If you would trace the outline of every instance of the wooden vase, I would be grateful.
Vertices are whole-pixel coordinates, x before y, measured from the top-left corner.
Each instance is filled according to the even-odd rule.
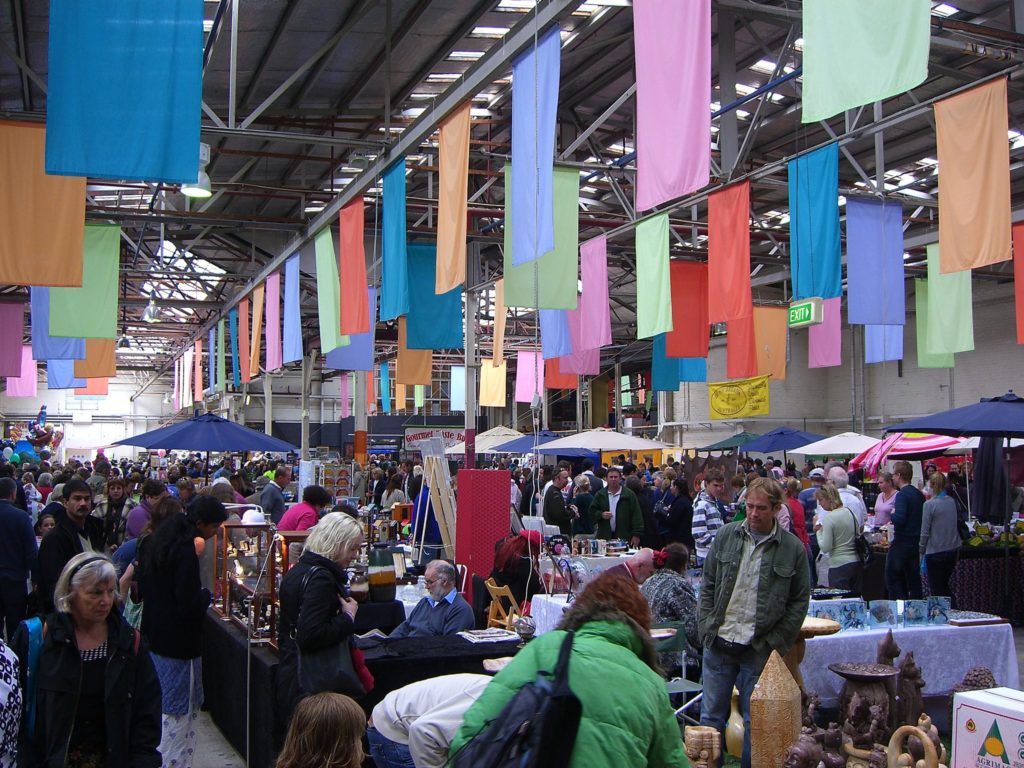
[[[726,725],[725,735],[726,752],[739,760],[742,756],[745,726],[743,718],[739,708],[739,692],[735,687],[732,694],[730,715]]]

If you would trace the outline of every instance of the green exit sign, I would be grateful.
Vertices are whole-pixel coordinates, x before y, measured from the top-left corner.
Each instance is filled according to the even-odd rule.
[[[822,305],[822,300],[819,298],[810,298],[792,302],[789,307],[788,324],[790,328],[797,328],[804,327],[821,323],[823,318]]]

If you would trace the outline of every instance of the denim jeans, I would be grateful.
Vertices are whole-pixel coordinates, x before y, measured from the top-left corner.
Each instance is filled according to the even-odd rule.
[[[378,768],[416,768],[408,747],[409,746],[398,743],[386,738],[375,728],[371,726],[367,730],[367,735],[370,755]]]
[[[930,588],[930,594],[934,596],[951,596],[951,607],[956,607],[950,583],[959,555],[959,550],[950,550],[942,552],[925,555],[927,575]]]
[[[923,595],[920,572],[919,547],[917,541],[911,542],[893,542],[887,555],[885,567],[885,579],[888,599],[921,599]]]
[[[731,699],[734,686],[739,690],[739,704],[744,723],[744,738],[741,768],[751,768],[750,745],[750,696],[770,653],[770,648],[760,652],[752,648],[737,655],[724,652],[712,647],[704,647],[703,652],[703,696],[701,704],[701,725],[715,727],[721,734],[723,755],[725,751],[725,729],[731,710]]]

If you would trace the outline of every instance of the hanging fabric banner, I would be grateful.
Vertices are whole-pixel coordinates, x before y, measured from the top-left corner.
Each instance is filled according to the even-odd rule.
[[[346,373],[342,373],[339,380],[340,390],[339,399],[340,397],[340,415],[342,419],[350,417],[350,374]]]
[[[669,216],[664,213],[638,223],[635,230],[637,299],[636,304],[637,338],[646,338],[673,330],[671,284],[669,266]]]
[[[340,315],[339,334],[350,335],[369,332],[370,328],[367,324],[366,293],[367,280],[364,244],[364,198],[360,195],[340,210],[339,265],[339,299]]]
[[[974,350],[973,304],[971,276],[970,270],[947,273],[941,271],[940,245],[934,243],[927,246],[927,271],[929,306],[939,309],[928,313],[926,344],[927,352],[934,354],[953,353]]]
[[[181,383],[181,371],[182,359],[178,358],[174,361],[173,384],[173,397],[172,406],[175,413],[181,409],[180,389]]]
[[[107,397],[109,390],[109,379],[105,378],[91,378],[85,380],[85,386],[80,388],[76,387],[73,394],[77,397]],[[176,406],[175,410],[179,409]]]
[[[286,261],[284,267],[284,306],[283,329],[283,349],[282,364],[301,360],[304,354],[301,321],[300,297],[299,256],[297,253]]]
[[[793,300],[812,297],[833,298],[841,296],[841,253],[838,198],[838,143],[831,144],[788,162],[788,182],[790,213],[790,258]]]
[[[567,313],[565,310],[543,310],[539,311],[540,322],[540,330],[543,358],[547,360],[571,354],[573,350],[569,329]]]
[[[217,366],[216,379],[216,389],[221,392],[225,391],[227,387],[226,366],[226,354],[225,323],[224,319],[220,319],[217,324],[217,351],[216,362]]]
[[[398,349],[396,367],[396,380],[407,385],[413,385],[417,384],[430,385],[432,381],[432,350],[411,350],[407,344],[407,320],[403,315],[398,322]]]
[[[750,212],[749,181],[744,181],[708,195],[708,285],[716,285],[716,300],[708,304],[708,323],[726,322],[750,316],[752,311],[752,301],[750,283],[750,239],[749,218]]]
[[[560,365],[560,358],[548,361],[545,361],[544,379],[545,389],[558,390],[574,390],[578,389],[579,382],[578,377],[575,373],[568,372],[562,369]]]
[[[580,272],[582,287],[577,309],[579,333],[573,335],[573,348],[577,351],[595,349],[611,344],[611,333],[608,272],[607,263],[607,241],[603,235],[587,241],[580,246]],[[570,316],[570,330],[574,329]]]
[[[467,199],[469,163],[470,117],[471,102],[467,100],[463,106],[455,110],[439,125],[439,169],[437,249],[438,258],[434,278],[434,293],[445,294],[460,288],[465,283],[466,271]],[[415,286],[418,293],[428,289],[429,285],[418,283],[412,276],[410,268],[410,285]]]
[[[238,327],[238,312],[237,308],[232,308],[229,312],[229,323],[230,353],[233,385],[236,389],[241,386],[241,379],[239,367],[239,350]]]
[[[281,317],[280,284],[281,276],[279,272],[274,272],[267,277],[265,294],[266,300],[265,314],[266,322],[266,349],[265,366],[268,371],[278,370],[282,364]]]
[[[941,272],[946,273],[991,265],[1011,258],[1011,198],[1008,132],[1007,79],[1001,78],[936,103],[934,107],[939,167],[938,187],[939,207],[939,243],[941,247]]]
[[[926,79],[930,39],[931,3],[927,0],[901,0],[895,3],[890,0],[805,0],[803,7],[803,66],[802,123],[810,123],[828,119],[846,110],[901,94],[922,83]]]
[[[768,375],[772,381],[785,381],[786,375],[788,336],[788,309],[784,307],[754,307],[753,314],[758,375]]]
[[[207,342],[208,346],[207,357],[208,375],[207,379],[208,383],[208,388],[211,392],[216,391],[216,356],[217,352],[216,341],[216,326],[209,330]]]
[[[484,407],[493,407],[502,408],[507,405],[506,397],[507,365],[506,361],[502,359],[495,364],[494,359],[482,358],[480,369],[480,385],[479,406]]]
[[[834,298],[823,301],[823,321],[819,324],[808,327],[808,368],[819,368],[839,366],[842,362],[841,298]]]
[[[37,363],[33,358],[31,345],[23,345],[21,349],[21,358],[20,375],[6,378],[6,397],[36,397],[38,389],[38,378]]]
[[[407,341],[410,349],[462,349],[464,345],[464,335],[462,317],[462,286],[458,285],[445,293],[437,293],[430,290],[439,251],[433,244],[412,244],[407,247],[410,283],[413,288],[410,297],[410,311],[407,317]]]
[[[250,300],[246,298],[239,301],[239,346],[241,359],[240,362],[240,372],[241,382],[245,384],[250,382],[252,377],[250,366]]]
[[[193,391],[193,375],[194,349],[189,349],[184,352],[183,359],[182,397],[183,407],[189,408],[194,404]]]
[[[0,232],[0,283],[27,286],[81,286],[83,281],[83,256],[86,178],[49,176],[44,169],[44,147],[46,139],[46,126],[42,124],[0,122],[0,211],[4,212]]]
[[[265,284],[261,283],[254,289],[252,301],[253,312],[252,317],[252,330],[250,342],[250,373],[252,377],[258,376],[260,372],[260,356],[262,341],[262,332],[265,290]],[[197,352],[197,367],[199,358]]]
[[[699,357],[694,358],[679,358],[680,371],[679,372],[680,382],[707,382],[707,358]]]
[[[512,166],[512,187],[515,197],[512,209],[514,238],[512,244],[512,264],[518,266],[534,260],[555,248],[552,179],[560,73],[561,40],[559,26],[555,24],[541,36],[537,42],[512,62],[512,121],[511,130]]]
[[[449,410],[453,412],[464,412],[466,409],[466,370],[464,366],[451,366],[450,371],[449,398]]]
[[[657,334],[652,341],[652,380],[651,387],[654,391],[667,392],[678,392],[680,382],[679,373],[679,358],[669,358],[666,353],[666,334]]]
[[[353,371],[372,371],[374,364],[375,323],[370,320],[369,326],[371,330],[366,333],[350,336],[348,345],[339,347],[327,353],[324,365],[328,368]],[[364,304],[364,310],[370,315],[374,310],[376,303],[376,288],[367,288],[368,297]]]
[[[727,377],[731,379],[736,378],[748,378],[757,375],[756,333],[754,328],[753,315],[735,319],[728,322],[726,339],[727,343]]]
[[[595,376],[600,374],[600,366],[601,356],[600,349],[592,349],[574,353],[558,358],[559,369],[562,373],[578,375]]]
[[[864,325],[864,334],[865,363],[870,364],[902,360],[904,356],[903,346],[904,342],[904,325]]]
[[[504,277],[496,281],[495,286],[492,361],[504,361],[504,338],[506,326],[507,310],[504,299]]]
[[[1024,224],[1015,224],[1012,229],[1014,259],[1013,263],[1017,340],[1017,344],[1024,344]]]
[[[637,92],[636,142],[637,158],[636,208],[639,212],[705,187],[709,183],[711,144],[711,117],[708,104],[711,91],[711,0],[646,0],[633,5],[634,45]]]
[[[621,402],[623,406],[633,406],[632,386],[630,376],[622,376],[619,383],[620,389]]]
[[[391,165],[383,174],[382,255],[381,293],[380,321],[392,320],[409,312],[409,287],[406,248],[406,161],[404,157]]]
[[[375,382],[376,380],[372,371],[366,375],[366,404],[368,416],[376,414],[378,410],[377,405]]]
[[[390,414],[391,410],[390,383],[390,378],[389,365],[387,361],[382,361],[379,368],[380,372],[380,389],[381,409],[383,414]]]
[[[315,236],[315,248],[319,326],[321,347],[321,351],[324,355],[342,345],[342,336],[339,331],[340,323],[338,262],[334,248],[330,227],[326,227]]]
[[[86,380],[81,378],[74,377],[73,360],[62,360],[56,359],[47,361],[47,388],[51,390],[81,388],[86,386]]]
[[[71,0],[55,0],[50,4],[49,27],[46,170],[50,174],[178,184],[197,181],[199,158],[203,56],[203,4],[192,0],[164,0],[158,3],[109,0],[85,4]],[[136,129],[139,116],[145,116],[145,130]]]
[[[395,382],[395,411],[405,411],[407,403],[407,389],[406,385]]]
[[[83,280],[81,287],[73,288],[51,288],[50,293],[50,336],[70,338],[98,338],[117,339],[117,318],[121,227],[113,225],[87,225],[84,233]],[[88,311],[83,312],[83,307],[89,307]]]
[[[81,338],[69,338],[51,337],[49,333],[50,299],[50,287],[30,287],[30,303],[32,342],[34,360],[41,362],[52,359],[70,360],[84,359],[86,352],[85,340]],[[19,325],[13,327],[23,327],[23,320],[19,320]]]
[[[545,385],[543,360],[540,352],[521,350],[517,352],[516,365],[515,402],[531,403],[536,395],[542,395]]]
[[[22,343],[22,335],[25,324],[25,303],[0,303],[0,328],[6,329],[0,340],[0,376],[17,377],[21,374],[23,356]]]
[[[708,319],[708,268],[706,264],[675,259],[670,262],[670,280],[672,300],[673,331],[666,333],[665,344],[666,355],[675,358],[693,357],[698,358],[708,357],[709,349],[710,325]]]
[[[717,420],[769,415],[770,409],[770,396],[767,376],[760,376],[738,381],[708,383],[709,409],[711,418]]]
[[[193,361],[194,383],[193,402],[203,402],[202,372],[202,355],[203,343],[201,339],[197,338],[194,345],[194,356]]]
[[[917,364],[919,368],[952,368],[954,364],[954,355],[950,353],[932,353],[928,347],[928,332],[932,311],[931,300],[929,294],[929,281],[924,279],[915,279],[915,312],[917,351]]]
[[[847,254],[847,302],[848,324],[904,325],[906,313],[905,304],[902,214],[902,206],[899,202],[866,200],[859,198],[848,198],[846,206]]]
[[[74,361],[74,374],[76,378],[107,378],[116,376],[116,358],[115,339],[86,339],[86,354],[84,359]]]
[[[414,408],[425,408],[426,390],[426,385],[414,385]]]
[[[579,250],[579,173],[577,168],[556,167],[553,172],[555,243],[554,249],[526,264],[517,267],[512,264],[512,249],[515,236],[512,224],[514,200],[511,187],[511,166],[507,163],[504,168],[505,192],[505,208],[503,254],[503,274],[505,281],[505,306],[510,307],[556,309],[575,309],[577,305],[577,285]]]

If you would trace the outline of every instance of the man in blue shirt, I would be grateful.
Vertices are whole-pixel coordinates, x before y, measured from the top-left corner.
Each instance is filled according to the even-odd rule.
[[[430,593],[418,603],[408,618],[391,633],[390,638],[421,637],[449,635],[474,628],[475,620],[471,606],[457,591],[458,572],[453,565],[443,560],[433,560],[428,565],[425,572],[425,582]]]
[[[0,613],[3,617],[8,641],[12,639],[20,621],[25,617],[27,597],[26,583],[30,573],[35,583],[37,560],[37,544],[29,514],[14,505],[17,487],[13,479],[5,477],[0,480]]]
[[[898,490],[891,519],[894,533],[886,561],[885,574],[886,589],[890,600],[903,599],[921,599],[923,595],[920,574],[919,549],[923,511],[925,499],[923,493],[912,484],[913,470],[908,461],[899,461],[894,464],[893,478]]]

